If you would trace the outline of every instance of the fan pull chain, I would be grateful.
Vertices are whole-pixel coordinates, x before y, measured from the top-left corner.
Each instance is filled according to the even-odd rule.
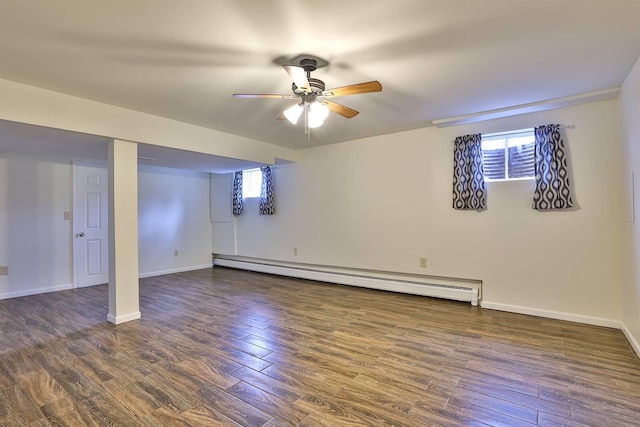
[[[308,124],[308,112],[310,108],[310,104],[306,102],[305,103],[305,126],[307,137],[307,144],[310,145],[310,141],[311,131]],[[311,70],[310,68],[306,68],[307,80],[310,81],[311,77]],[[315,65],[314,68],[315,70]]]
[[[309,146],[310,144],[310,137],[311,131],[309,127],[308,118],[309,104],[305,102],[304,105],[304,118],[305,124],[304,122],[305,128],[305,133],[307,136],[307,142]]]

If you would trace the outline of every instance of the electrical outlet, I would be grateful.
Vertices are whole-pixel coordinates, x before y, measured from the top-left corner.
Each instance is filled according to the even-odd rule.
[[[421,268],[426,268],[427,266],[427,258],[425,257],[421,257],[419,260],[420,269]]]
[[[174,257],[178,257],[179,255],[179,250],[175,249],[174,252]]]
[[[298,249],[297,248],[293,248],[293,255],[296,256],[297,256],[298,252]]]
[[[64,214],[64,220],[71,220],[72,218],[72,216],[71,212],[67,211],[65,211]]]
[[[0,266],[0,276],[4,275],[8,275],[8,266]]]

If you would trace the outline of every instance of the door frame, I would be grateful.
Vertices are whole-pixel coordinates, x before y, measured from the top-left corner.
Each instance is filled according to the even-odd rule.
[[[108,171],[108,167],[107,163],[95,162],[72,161],[72,229],[71,231],[72,247],[73,252],[72,257],[73,281],[73,288],[75,289],[79,288],[79,271],[78,271],[80,264],[77,259],[79,251],[78,249],[79,239],[76,238],[76,234],[78,229],[78,224],[76,214],[78,211],[78,167],[80,166],[84,167],[103,168]],[[107,232],[107,244],[108,240],[109,233]],[[108,231],[109,224],[107,222],[107,231]],[[109,198],[107,196],[107,204]]]

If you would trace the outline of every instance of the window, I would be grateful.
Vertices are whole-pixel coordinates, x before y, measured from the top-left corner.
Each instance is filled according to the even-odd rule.
[[[482,135],[482,151],[485,180],[489,181],[496,180],[510,180],[534,178],[535,174],[534,167],[534,156],[535,138],[533,129],[526,129],[524,130],[486,135]]]
[[[245,198],[255,198],[260,197],[261,192],[262,178],[262,173],[260,168],[243,170],[242,197]]]

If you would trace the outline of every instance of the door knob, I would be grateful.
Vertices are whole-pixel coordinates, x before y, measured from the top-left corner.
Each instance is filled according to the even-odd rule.
[[[76,236],[79,237],[84,237],[85,235],[85,233],[84,232],[80,232],[79,234],[78,232]]]

